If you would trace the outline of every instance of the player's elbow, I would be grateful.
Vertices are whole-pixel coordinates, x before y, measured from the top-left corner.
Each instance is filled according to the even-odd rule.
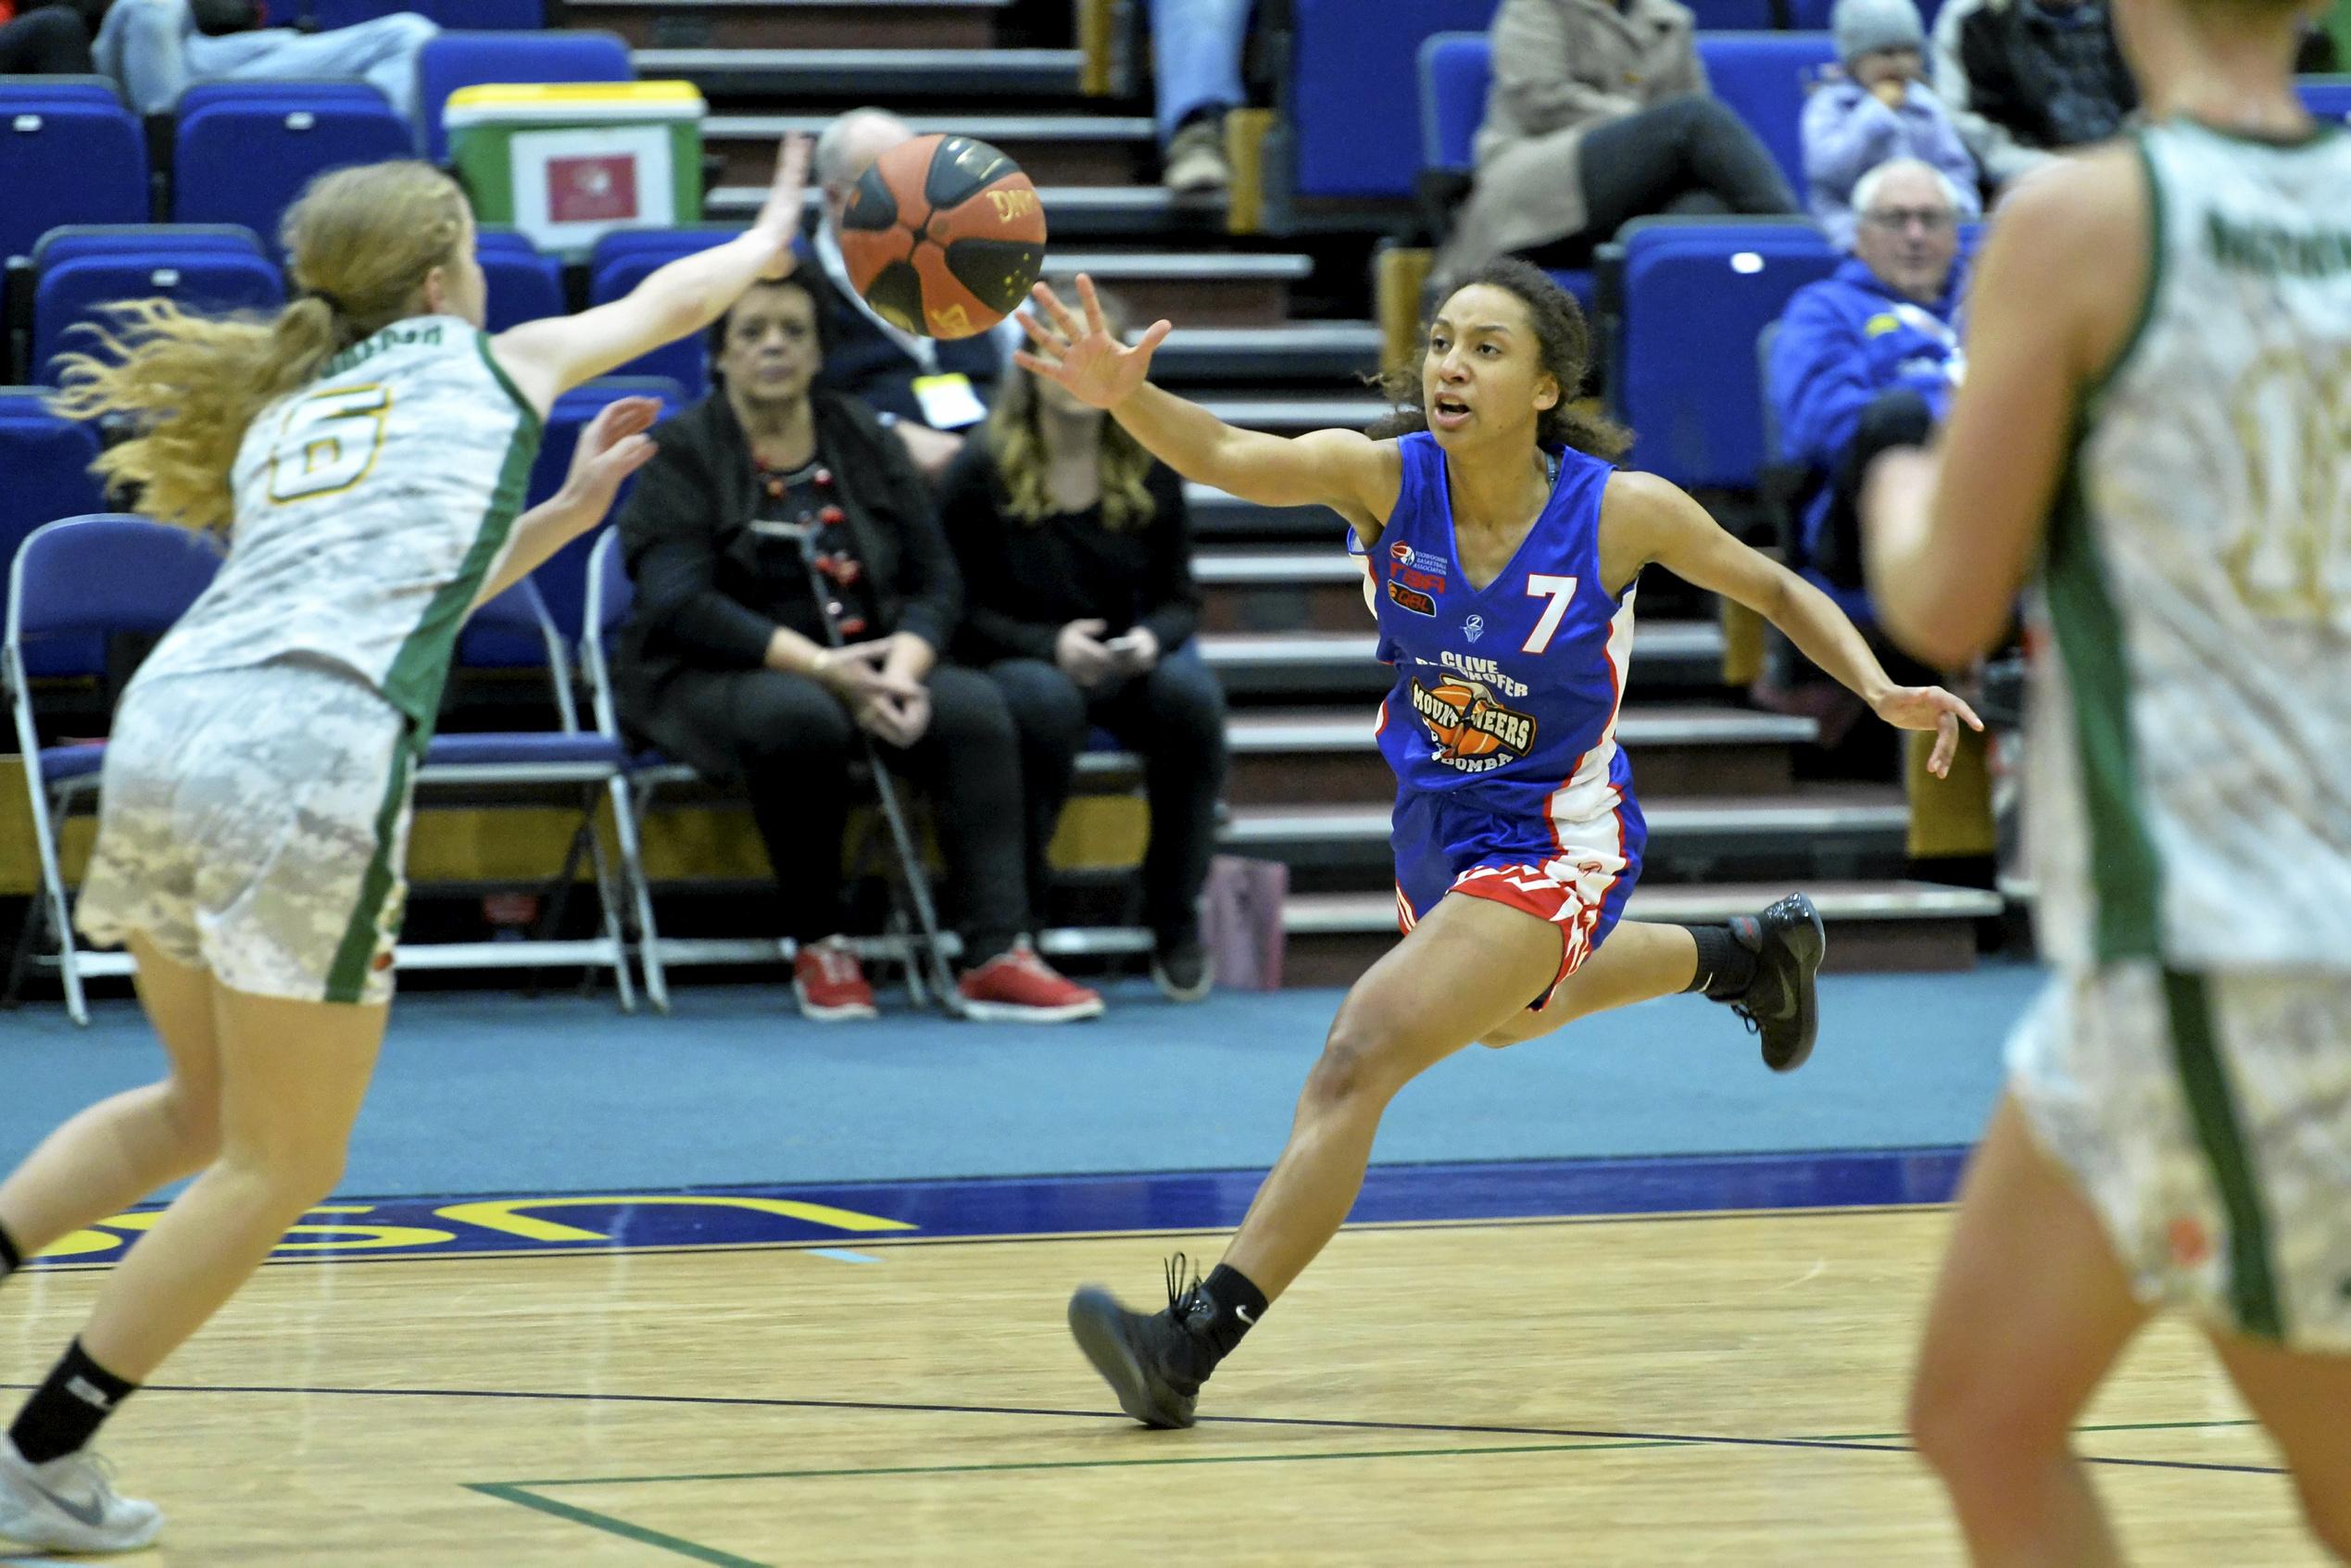
[[[1997,646],[2008,630],[2010,617],[2005,607],[1988,608],[1963,596],[1929,587],[1907,590],[1889,583],[1872,592],[1881,630],[1906,654],[1930,668],[1942,671],[1964,671]]]

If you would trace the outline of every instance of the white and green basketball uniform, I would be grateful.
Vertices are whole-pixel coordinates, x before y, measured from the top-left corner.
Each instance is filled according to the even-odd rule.
[[[116,941],[142,930],[171,958],[205,967],[233,988],[304,1000],[379,1001],[390,997],[389,958],[402,909],[411,768],[432,727],[459,631],[507,548],[539,441],[542,422],[490,358],[488,337],[460,319],[435,316],[399,322],[336,357],[311,384],[261,410],[245,434],[233,474],[236,505],[228,558],[214,582],[141,668],[119,710],[103,777],[100,831],[76,922],[95,941]]]
[[[2090,396],[2051,529],[2036,617],[2041,636],[2030,741],[2028,831],[2041,892],[2040,930],[2059,976],[2010,1047],[2016,1091],[2045,1143],[2091,1193],[2143,1292],[2231,1329],[2308,1348],[2351,1349],[2351,138],[2336,131],[2292,146],[2244,139],[2176,120],[2138,136],[2152,194],[2154,259],[2142,319],[2116,367]]]

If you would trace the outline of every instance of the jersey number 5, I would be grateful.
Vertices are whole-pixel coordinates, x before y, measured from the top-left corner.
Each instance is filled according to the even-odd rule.
[[[1535,626],[1522,645],[1522,652],[1539,655],[1544,653],[1554,636],[1574,596],[1578,580],[1573,577],[1547,574],[1528,574],[1524,591],[1528,596],[1544,598],[1548,600]]]
[[[270,464],[270,499],[280,503],[316,498],[347,491],[370,473],[383,444],[393,395],[387,386],[371,385],[325,390],[300,400],[286,412]]]

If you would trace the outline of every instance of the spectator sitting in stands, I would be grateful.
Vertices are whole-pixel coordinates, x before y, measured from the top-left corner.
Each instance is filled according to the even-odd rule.
[[[85,75],[94,73],[92,42],[104,8],[104,0],[37,0],[31,5],[17,5],[14,0],[0,0],[0,75]]]
[[[418,115],[417,60],[423,44],[440,31],[434,23],[418,13],[398,13],[324,32],[306,33],[288,28],[263,28],[260,0],[112,0],[94,47],[98,69],[119,83],[133,110],[143,116],[169,113],[192,83],[220,81],[307,81],[340,78],[361,78],[380,90],[395,110],[414,122]]]
[[[998,682],[1021,735],[1026,806],[1030,908],[1044,909],[1048,849],[1091,727],[1099,723],[1143,759],[1150,832],[1142,872],[1143,918],[1153,935],[1152,977],[1172,1000],[1199,1000],[1213,981],[1200,929],[1200,897],[1214,847],[1216,809],[1226,767],[1225,701],[1216,679],[1188,645],[1200,622],[1201,596],[1191,575],[1188,522],[1181,480],[1107,415],[1017,367],[1010,372],[988,420],[948,473],[940,503],[942,523],[962,564],[968,603],[957,649]],[[1122,307],[1101,296],[1114,331],[1129,326]]]
[[[1934,34],[1936,91],[1952,112],[1986,180],[1998,188],[2048,162],[2058,151],[2111,138],[2138,107],[2137,90],[2117,44],[2106,0],[1952,0],[1938,16]]]
[[[947,342],[907,332],[880,318],[851,285],[836,228],[858,180],[883,153],[916,135],[901,118],[884,110],[861,107],[833,119],[817,140],[813,165],[823,191],[823,216],[811,245],[829,288],[827,363],[820,385],[863,400],[898,435],[922,471],[936,481],[962,448],[964,432],[986,417],[986,405],[1021,333],[1011,319],[987,333]]]
[[[1225,148],[1224,115],[1245,101],[1240,68],[1252,0],[1150,0],[1151,47],[1156,95],[1156,128],[1163,157],[1163,183],[1179,194],[1224,191],[1230,182],[1231,170]]]
[[[1434,270],[1440,280],[1466,273],[1504,253],[1520,253],[1545,268],[1578,268],[1629,219],[1654,213],[1792,214],[1798,206],[1771,155],[1735,113],[1711,95],[1695,49],[1692,13],[1669,0],[1502,0],[1491,28],[1494,79],[1476,147],[1476,185]]]
[[[1944,415],[1965,366],[1955,320],[1966,281],[1957,258],[1960,201],[1948,178],[1929,163],[1904,158],[1869,171],[1856,186],[1857,255],[1830,278],[1798,290],[1782,315],[1768,365],[1768,394],[1779,423],[1783,458],[1810,467],[1819,484],[1802,520],[1799,567],[1861,625],[1874,624],[1863,588],[1856,504],[1868,462],[1888,447],[1925,444]]]
[[[926,485],[899,445],[855,399],[810,388],[824,352],[819,305],[804,269],[750,291],[713,330],[720,389],[655,432],[659,448],[618,522],[637,597],[617,650],[616,692],[627,725],[706,776],[746,783],[786,911],[786,935],[798,941],[795,984],[803,1012],[821,1020],[874,1016],[873,993],[844,941],[839,871],[857,729],[874,736],[887,764],[926,784],[957,895],[966,971],[959,985],[967,1016],[1050,1021],[1099,1014],[1100,997],[1056,974],[1018,939],[1027,926],[1018,741],[999,691],[980,672],[937,660],[960,615],[961,585]],[[810,529],[826,592],[813,592],[798,541]],[[847,646],[829,646],[828,619]]]
[[[1868,170],[1905,157],[1927,162],[1946,174],[1960,195],[1960,221],[1971,221],[1981,214],[1977,167],[1951,117],[1923,80],[1927,37],[1914,0],[1838,0],[1832,18],[1833,37],[1845,75],[1815,90],[1806,104],[1801,128],[1813,214],[1841,250],[1854,247],[1855,222],[1850,198],[1859,178]]]

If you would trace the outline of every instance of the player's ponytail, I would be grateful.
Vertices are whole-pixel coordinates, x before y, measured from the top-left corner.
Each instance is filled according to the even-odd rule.
[[[273,317],[197,315],[164,299],[135,300],[107,307],[104,324],[87,328],[94,351],[64,355],[57,410],[76,420],[124,419],[132,435],[105,451],[94,467],[111,491],[134,490],[143,514],[193,529],[225,529],[233,519],[232,469],[248,425],[264,406],[314,380],[336,354],[416,310],[426,274],[453,259],[465,230],[465,198],[449,178],[423,163],[399,162],[342,169],[316,179],[283,220],[282,238],[299,296]]]
[[[1538,415],[1537,440],[1543,447],[1565,447],[1614,461],[1632,445],[1633,433],[1596,411],[1578,408],[1578,397],[1590,367],[1590,335],[1585,318],[1576,299],[1542,270],[1516,257],[1502,257],[1455,282],[1446,298],[1466,287],[1483,284],[1513,295],[1525,306],[1537,338],[1541,365],[1562,389],[1559,402]],[[1417,360],[1387,370],[1372,382],[1393,407],[1367,431],[1377,440],[1428,429],[1421,366]],[[1424,321],[1421,333],[1425,341],[1429,323]]]

